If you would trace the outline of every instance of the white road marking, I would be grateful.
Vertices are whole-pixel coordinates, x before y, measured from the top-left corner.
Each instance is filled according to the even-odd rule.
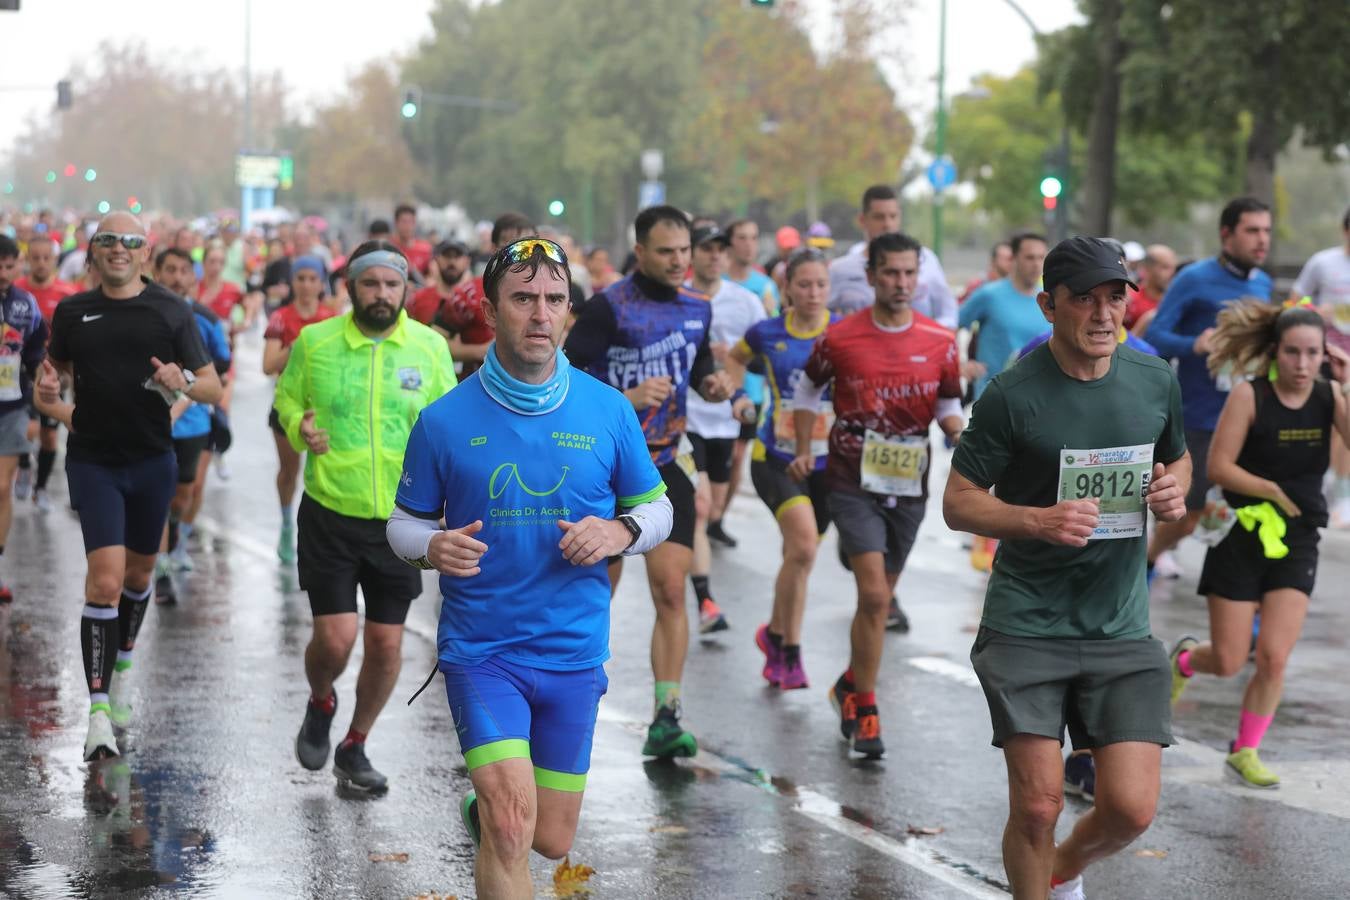
[[[900,840],[847,818],[840,803],[808,787],[797,787],[789,792],[779,792],[773,787],[770,776],[761,770],[753,771],[705,748],[700,750],[694,761],[697,765],[744,781],[751,774],[766,789],[774,792],[790,802],[793,811],[841,835],[871,848],[960,892],[966,896],[983,900],[1006,900],[1009,894],[975,875],[976,868],[961,861],[948,858],[928,848],[914,837]],[[639,736],[645,732],[645,724],[625,716],[607,704],[601,704],[598,719]]]
[[[979,688],[980,684],[977,676],[971,667],[951,660],[939,657],[911,657],[906,660],[910,665],[933,674],[938,675],[971,687]]]

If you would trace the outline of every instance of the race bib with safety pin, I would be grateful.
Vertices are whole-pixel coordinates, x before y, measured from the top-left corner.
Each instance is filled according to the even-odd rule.
[[[1061,451],[1058,500],[1098,499],[1100,503],[1100,518],[1090,540],[1131,538],[1144,536],[1145,530],[1146,496],[1152,474],[1154,446],[1147,444],[1129,447],[1083,450],[1066,449]]]
[[[795,456],[797,451],[794,409],[778,407],[774,411],[774,437],[777,450]],[[816,416],[811,441],[811,455],[817,457],[828,454],[828,438],[835,419],[831,404],[823,402]]]
[[[923,478],[928,467],[928,444],[926,436],[888,437],[868,429],[866,430],[860,469],[860,484],[863,489],[871,493],[899,497],[921,497],[923,492]]]

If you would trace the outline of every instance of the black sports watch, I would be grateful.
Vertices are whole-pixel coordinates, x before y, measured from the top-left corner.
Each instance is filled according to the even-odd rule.
[[[635,518],[630,515],[625,514],[617,517],[617,521],[621,523],[626,527],[630,534],[630,539],[625,550],[631,548],[636,542],[641,535],[641,527]]]

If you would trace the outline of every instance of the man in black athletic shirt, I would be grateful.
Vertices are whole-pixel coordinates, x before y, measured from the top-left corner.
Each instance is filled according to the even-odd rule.
[[[214,403],[221,397],[221,383],[201,341],[190,308],[176,296],[140,277],[149,247],[143,225],[127,212],[105,216],[90,242],[89,259],[102,287],[66,298],[54,314],[51,341],[36,399],[39,411],[56,417],[60,405],[58,372],[73,376],[76,398],[66,458],[71,503],[79,514],[88,562],[81,636],[82,657],[92,703],[84,758],[91,760],[120,754],[111,726],[128,724],[131,712],[125,688],[135,640],[149,599],[150,581],[177,474],[171,434],[170,405],[183,394],[200,403]]]

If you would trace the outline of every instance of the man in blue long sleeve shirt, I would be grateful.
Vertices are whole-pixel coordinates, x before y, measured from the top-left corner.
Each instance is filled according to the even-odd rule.
[[[1227,303],[1248,296],[1270,301],[1272,279],[1257,267],[1263,263],[1270,247],[1271,217],[1269,206],[1254,198],[1242,197],[1230,201],[1222,211],[1219,224],[1221,251],[1216,257],[1194,263],[1175,275],[1145,336],[1164,358],[1177,358],[1186,440],[1193,462],[1192,485],[1186,500],[1188,515],[1177,523],[1158,523],[1148,550],[1149,573],[1158,557],[1193,532],[1201,516],[1210,485],[1205,467],[1210,440],[1231,386],[1231,377],[1222,373],[1216,380],[1208,371],[1206,359],[1219,312]]]

